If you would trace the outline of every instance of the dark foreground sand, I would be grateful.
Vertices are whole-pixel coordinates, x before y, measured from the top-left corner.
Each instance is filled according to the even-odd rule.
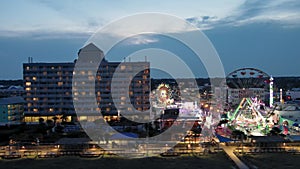
[[[242,157],[241,157],[251,168],[270,169],[299,169],[300,167],[300,156],[299,154],[279,153],[265,153],[263,154],[245,155]]]
[[[44,159],[24,159],[4,160],[0,160],[0,168],[7,169],[71,169],[91,169],[95,168],[104,169],[124,169],[122,168],[131,169],[194,169],[208,169],[206,168],[218,169],[235,168],[235,166],[231,160],[223,153],[216,154],[211,154],[203,156],[193,157],[195,156],[177,157],[156,157],[137,159],[132,159],[110,158],[91,158],[69,157],[63,157]]]
[[[236,167],[230,159],[222,152],[216,154],[211,154],[199,156],[169,157],[156,157],[136,159],[124,159],[116,157],[94,158],[67,157],[63,157],[43,159],[20,159],[8,160],[0,159],[0,169],[95,169],[124,169],[122,168],[131,169],[232,169]],[[296,169],[300,168],[300,155],[289,154],[287,153],[264,153],[266,154],[246,155],[240,157],[245,160],[250,168],[269,169],[277,169],[281,168],[288,169]]]

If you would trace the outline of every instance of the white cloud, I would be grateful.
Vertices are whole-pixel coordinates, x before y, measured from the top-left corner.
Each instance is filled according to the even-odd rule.
[[[245,3],[238,8],[237,9],[233,15],[225,19],[225,22],[227,19],[227,23],[232,24],[236,26],[247,24],[263,22],[270,22],[275,23],[273,22],[279,23],[283,25],[285,24],[294,25],[299,25],[300,27],[300,2],[296,0],[267,0],[263,1],[259,0],[247,0]]]
[[[277,24],[283,27],[288,28],[300,27],[300,2],[296,0],[247,0],[235,8],[231,11],[224,15],[220,17],[216,15],[212,15],[196,17],[188,18],[186,20],[203,30],[212,29],[216,27],[223,26],[240,26],[248,24],[259,23],[266,23]]]
[[[145,36],[140,35],[132,38],[131,38],[128,45],[139,45],[153,43],[160,41],[156,38],[148,36],[147,37]]]
[[[0,36],[19,36],[24,34],[33,36],[51,33],[62,35],[73,35],[77,33],[81,36],[83,34],[89,35],[104,25],[124,16],[145,12],[160,12],[185,18],[193,24],[203,30],[212,29],[219,26],[233,25],[237,26],[259,22],[277,22],[286,27],[290,27],[300,25],[300,2],[297,0],[228,0],[218,1],[214,0],[210,1],[205,0],[183,1],[175,1],[171,0],[159,1],[131,1],[123,0],[114,2],[108,1],[90,1],[86,2],[80,1],[52,1],[44,0],[38,1],[34,0],[28,1],[3,1],[0,7],[0,22],[3,23],[0,27]]]

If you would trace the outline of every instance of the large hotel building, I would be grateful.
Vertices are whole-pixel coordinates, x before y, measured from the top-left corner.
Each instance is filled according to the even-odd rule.
[[[88,115],[78,117],[75,112],[73,102],[73,96],[79,95],[81,96],[87,93],[83,91],[80,93],[72,93],[72,80],[75,72],[74,69],[76,63],[76,59],[74,62],[62,63],[34,63],[31,61],[23,64],[23,77],[25,89],[24,97],[26,104],[24,107],[25,122],[38,122],[38,118],[51,119],[56,116],[63,116],[67,121],[82,120],[96,120],[94,119],[89,119]],[[89,69],[80,70],[80,74],[85,75],[95,83],[95,93],[92,93],[92,96],[96,97],[98,107],[96,111],[101,112],[104,117],[108,120],[112,120],[118,117],[122,112],[114,106],[114,101],[123,106],[122,111],[133,111],[132,107],[139,111],[148,110],[150,106],[149,100],[150,88],[150,75],[149,62],[122,62],[121,71],[123,69],[124,75],[129,72],[138,72],[132,79],[128,88],[122,89],[117,89],[120,91],[119,98],[112,100],[111,87],[112,78],[114,73],[121,62],[109,62],[103,59],[95,76]],[[80,60],[81,53],[93,51],[92,52],[103,56],[103,52],[93,44],[89,44],[80,50],[78,55]],[[119,84],[125,83],[129,79],[121,77],[117,79]],[[125,105],[129,103],[124,101],[126,95],[129,95],[131,106]],[[80,82],[85,84],[85,81]],[[122,91],[126,91],[123,94]]]

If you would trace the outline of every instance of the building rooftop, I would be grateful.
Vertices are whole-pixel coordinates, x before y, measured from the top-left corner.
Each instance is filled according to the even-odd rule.
[[[0,105],[14,104],[21,103],[25,103],[25,101],[22,97],[18,96],[14,97],[2,98],[0,100]]]

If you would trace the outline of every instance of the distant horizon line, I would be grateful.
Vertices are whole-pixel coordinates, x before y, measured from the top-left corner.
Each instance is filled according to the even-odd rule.
[[[281,75],[277,76],[271,76],[274,78],[300,78],[300,75],[293,75],[287,76],[289,75],[282,76],[284,75]],[[210,77],[212,78],[206,77],[196,77],[195,79],[219,79],[223,77]],[[0,79],[0,81],[15,81],[22,80],[24,79]],[[173,80],[173,78],[151,78],[149,79],[162,80]],[[193,79],[195,78],[190,77],[192,78],[183,77],[181,78],[176,78],[179,79]]]

